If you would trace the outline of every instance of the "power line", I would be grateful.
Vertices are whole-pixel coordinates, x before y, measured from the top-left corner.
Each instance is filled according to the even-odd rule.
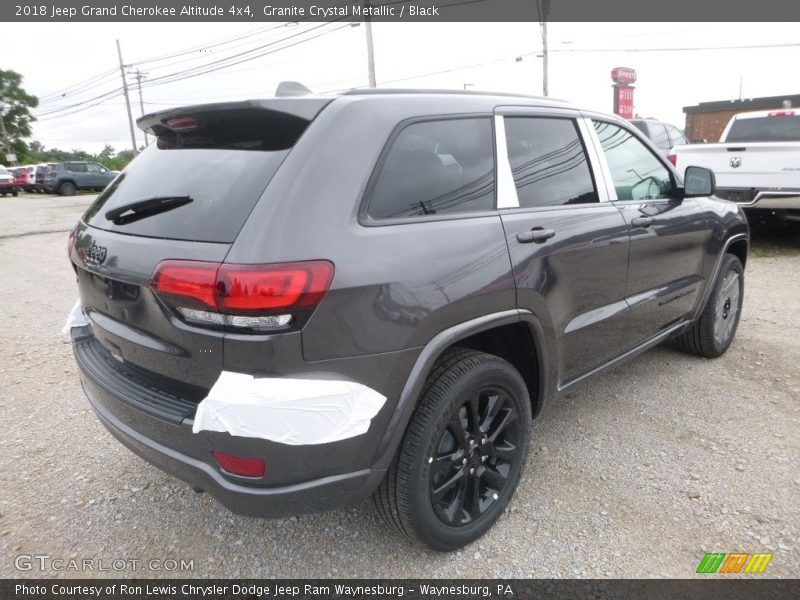
[[[203,75],[224,69],[290,48],[345,28],[351,26],[347,23],[338,27],[326,30],[312,36],[297,40],[291,43],[231,62],[230,57],[193,69],[197,72],[178,72],[151,79],[142,85],[143,89],[175,82]],[[37,119],[45,121],[68,116],[90,109],[118,96],[123,92],[121,87],[86,100],[36,115]],[[260,50],[313,31],[331,23],[327,22],[322,24],[262,46],[253,50]],[[253,52],[251,50],[235,56],[242,56]],[[221,62],[225,62],[212,68],[206,68]]]
[[[81,89],[90,84],[93,84],[103,80],[111,78],[116,73],[116,69],[112,69],[99,74],[98,74],[83,81],[72,84],[61,89],[38,97],[40,103],[44,103],[57,100],[67,95],[76,93],[78,89]]]
[[[326,22],[306,30],[263,45],[253,49],[191,69],[153,78],[144,87],[151,87],[182,80],[213,72],[250,61],[306,42],[350,26],[349,24],[325,31],[313,36],[252,56],[245,56],[254,52],[268,48],[280,43],[332,24],[332,22]],[[239,59],[231,63],[232,59]]]

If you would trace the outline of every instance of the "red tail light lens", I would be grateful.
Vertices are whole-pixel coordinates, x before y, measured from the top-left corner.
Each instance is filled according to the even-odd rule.
[[[265,461],[261,459],[241,457],[230,455],[220,452],[214,451],[212,455],[221,468],[230,473],[237,475],[248,477],[261,477],[265,474],[266,466]]]
[[[217,287],[219,306],[223,312],[257,312],[271,310],[283,310],[298,307],[309,307],[317,305],[329,287],[333,274],[333,265],[326,261],[309,261],[300,263],[289,263],[259,267],[240,265],[222,265],[217,276]]]
[[[676,154],[670,154],[669,156],[668,154],[668,159],[673,166],[676,166],[677,158]]]
[[[154,274],[151,286],[158,294],[178,300],[188,300],[194,305],[199,304],[206,308],[217,309],[217,304],[215,292],[216,276],[220,265],[216,263],[169,260],[159,264]]]
[[[330,287],[334,272],[334,266],[330,261],[320,260],[260,265],[221,264],[208,262],[177,260],[166,260],[157,265],[150,286],[157,294],[176,306],[184,316],[190,314],[217,325],[229,324],[246,326],[246,321],[217,318],[220,313],[226,315],[259,315],[313,308],[318,305]],[[289,322],[288,318],[283,320],[285,325]]]

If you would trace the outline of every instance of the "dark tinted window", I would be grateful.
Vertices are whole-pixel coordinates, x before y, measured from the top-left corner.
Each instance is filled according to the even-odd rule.
[[[785,141],[800,141],[800,116],[794,115],[737,119],[727,134],[726,142],[762,142]]]
[[[673,184],[668,170],[643,143],[626,130],[614,124],[601,121],[593,121],[611,173],[617,194],[618,200],[638,200],[668,198],[673,195]]]
[[[505,124],[508,154],[520,207],[539,207],[594,202],[598,200],[584,150],[575,122],[569,119],[520,117],[505,117]]]
[[[91,226],[128,234],[176,239],[215,242],[232,242],[275,173],[309,122],[283,113],[249,109],[245,110],[221,110],[217,113],[204,112],[197,126],[178,132],[161,127],[157,128],[158,140],[135,159],[98,197],[83,218]],[[189,196],[191,201],[166,211],[139,219],[117,224],[105,216],[109,212],[141,201],[156,198],[181,198]]]
[[[492,125],[490,117],[416,122],[404,128],[392,143],[373,188],[367,212],[373,219],[384,219],[493,210],[494,206],[494,190],[495,186]]]

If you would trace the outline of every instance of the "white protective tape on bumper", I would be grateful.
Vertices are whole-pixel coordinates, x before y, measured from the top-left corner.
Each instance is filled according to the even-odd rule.
[[[290,445],[320,444],[338,441],[362,434],[368,430],[370,422],[384,404],[386,397],[369,387],[350,381],[270,378],[255,378],[249,375],[223,371],[206,397],[198,406],[192,432],[209,431],[227,432],[235,436],[259,438]]]
[[[67,317],[66,323],[62,329],[62,335],[69,336],[72,328],[77,327],[81,327],[91,324],[83,310],[80,300],[77,300]]]

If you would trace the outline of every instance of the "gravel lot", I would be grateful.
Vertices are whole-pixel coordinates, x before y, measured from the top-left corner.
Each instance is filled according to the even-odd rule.
[[[194,571],[144,571],[60,573],[64,576],[360,577],[691,577],[705,551],[775,552],[766,574],[776,577],[800,577],[800,366],[800,230],[760,232],[747,267],[745,306],[736,342],[723,358],[712,361],[685,356],[669,346],[658,348],[548,405],[535,424],[532,454],[511,508],[488,535],[470,547],[451,555],[435,554],[407,543],[383,527],[370,503],[344,511],[280,520],[257,520],[237,516],[135,457],[111,437],[97,420],[80,390],[76,365],[59,331],[77,294],[66,256],[67,229],[93,197],[24,196],[0,199],[0,299],[3,328],[0,365],[0,577],[60,575],[50,569],[18,571],[13,563],[19,554],[42,554],[57,558],[101,559],[107,567],[114,559],[193,559]]]

